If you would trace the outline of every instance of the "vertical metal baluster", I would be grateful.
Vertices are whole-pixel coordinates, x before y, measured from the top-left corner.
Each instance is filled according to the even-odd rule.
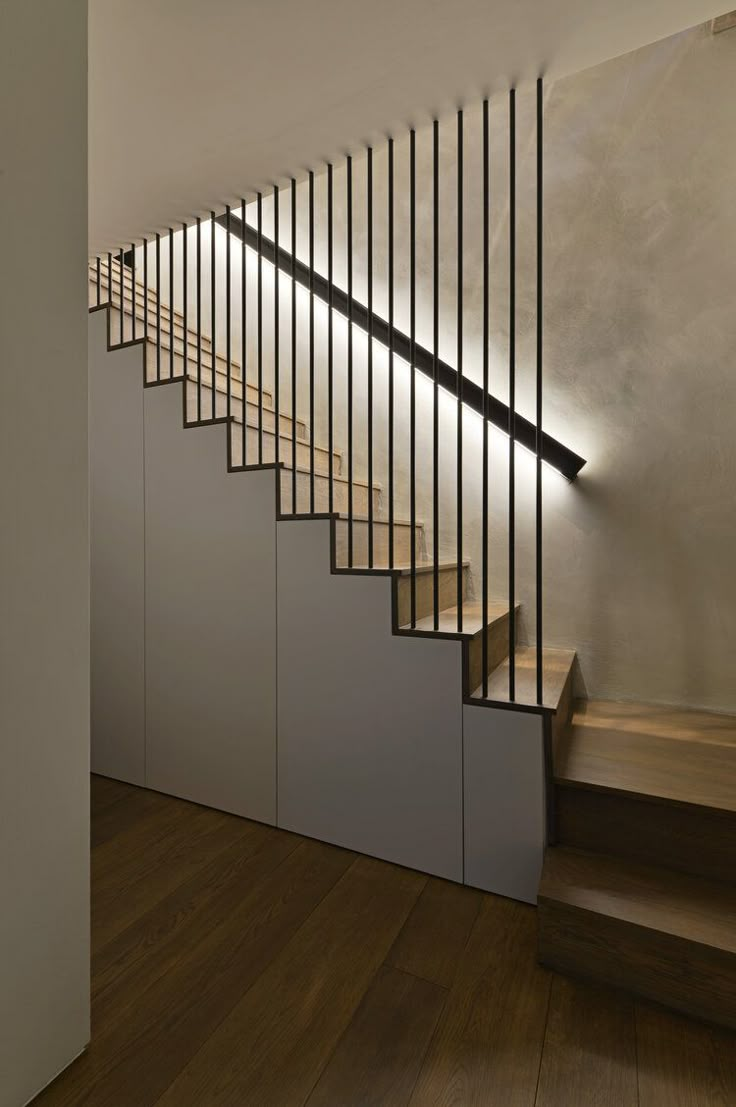
[[[333,462],[334,440],[334,391],[333,368],[333,282],[334,275],[333,268],[333,167],[331,162],[328,166],[327,199],[327,225],[328,307],[327,334],[328,349],[327,356],[328,380],[328,443],[329,457],[328,461],[329,483],[329,513],[334,512],[334,466]]]
[[[97,306],[101,306],[101,259],[99,254],[96,259],[96,274]]]
[[[347,190],[347,278],[348,300],[348,349],[347,372],[347,404],[348,426],[347,430],[348,450],[348,567],[353,568],[353,324],[352,296],[353,290],[353,223],[352,208],[353,196],[352,157],[348,155],[346,184]]]
[[[170,347],[169,368],[169,374],[171,380],[174,376],[175,335],[174,316],[174,257],[173,228],[169,228],[168,247],[169,245],[169,343]]]
[[[202,283],[201,260],[201,218],[197,216],[196,229],[197,257],[196,274],[196,302],[197,334],[197,380],[196,403],[196,418],[197,422],[201,421],[202,411],[201,397],[202,377]]]
[[[211,234],[210,253],[210,280],[211,302],[211,418],[215,420],[216,414],[217,372],[216,347],[216,276],[215,211],[210,212],[210,230]]]
[[[227,204],[226,209],[226,380],[227,384],[226,411],[227,418],[230,419],[232,408],[232,371],[231,326],[231,207]]]
[[[416,370],[415,366],[416,358],[416,134],[414,128],[410,132],[410,318],[410,502],[410,533],[411,543],[410,562],[411,572],[410,611],[412,628],[416,627],[417,610],[416,563]]]
[[[291,344],[291,382],[292,432],[292,513],[297,514],[297,319],[296,296],[296,262],[297,240],[297,203],[296,180],[292,177],[291,184]]]
[[[484,406],[482,436],[482,610],[482,695],[485,699],[488,694],[488,623],[489,601],[489,552],[488,529],[489,491],[488,454],[489,448],[489,428],[485,410],[489,388],[489,352],[490,330],[489,305],[490,243],[490,223],[489,104],[487,98],[483,103],[482,137],[483,177],[482,195],[483,207],[483,348],[482,361]]]
[[[310,442],[310,513],[314,514],[315,508],[315,390],[314,325],[314,172],[309,170],[309,209],[308,213],[309,225],[309,379]]]
[[[373,394],[374,378],[373,355],[373,148],[367,147],[367,185],[366,198],[367,220],[367,297],[368,319],[367,360],[367,406],[368,492],[368,566],[372,569],[374,561],[373,504],[372,490],[373,486]]]
[[[124,312],[125,308],[124,297],[124,253],[122,245],[119,250],[120,292],[120,313],[119,340],[122,345],[125,341],[124,324]]]
[[[508,552],[509,636],[509,700],[514,703],[516,696],[516,661],[515,656],[516,640],[515,597],[515,386],[515,346],[516,280],[515,275],[516,247],[516,134],[515,89],[511,89],[509,95],[509,412],[508,423],[509,445],[509,529]]]
[[[439,186],[439,168],[440,136],[439,121],[435,119],[433,123],[433,599],[434,629],[439,630],[439,435],[439,203],[440,199]]]
[[[279,256],[279,191],[278,186],[274,184],[273,193],[274,217],[274,394],[275,416],[275,463],[278,469],[280,463],[280,433],[281,429],[280,416],[280,279]],[[279,476],[279,503],[280,501],[280,474]]]
[[[146,381],[148,376],[147,372],[148,352],[149,314],[148,295],[148,240],[143,238],[143,263],[144,273],[143,282],[144,286],[143,293],[143,327],[145,344],[144,351],[144,363],[146,367]]]
[[[137,311],[136,292],[136,272],[135,245],[131,243],[131,248],[130,252],[131,256],[132,295],[132,338],[135,342],[137,335],[136,312]]]
[[[108,301],[112,309],[113,304],[113,284],[112,261],[112,255],[109,251],[107,255],[108,267]]]
[[[248,424],[247,405],[247,358],[246,353],[247,327],[247,257],[245,237],[246,223],[246,207],[244,198],[241,198],[241,219],[242,231],[241,254],[241,375],[242,411],[241,464],[245,467],[247,463],[247,428]],[[281,502],[279,497],[279,506]]]
[[[460,633],[463,628],[463,458],[463,167],[464,141],[463,110],[457,112],[457,337],[457,471],[456,475],[457,517],[457,629]]]
[[[394,564],[394,141],[391,136],[388,140],[388,215],[388,315],[389,337],[388,360],[388,567],[393,570]]]
[[[258,465],[263,465],[263,306],[262,283],[262,193],[258,192],[257,197],[257,339],[257,371],[258,393],[258,421],[257,426],[258,448]]]
[[[543,553],[542,450],[543,388],[543,116],[544,112],[543,95],[543,82],[541,76],[537,82],[537,197],[537,224],[536,228],[537,248],[536,361],[536,521],[536,649],[537,703],[541,706],[543,702],[543,602],[542,557]]]
[[[182,377],[184,384],[185,410],[188,418],[188,400],[187,396],[188,382],[188,264],[188,244],[187,225],[183,221],[182,226],[182,294],[183,316],[183,362]]]
[[[156,251],[155,255],[156,263],[156,329],[157,333],[156,340],[156,380],[161,381],[161,289],[160,272],[161,268],[160,263],[160,235],[157,231],[156,236]]]

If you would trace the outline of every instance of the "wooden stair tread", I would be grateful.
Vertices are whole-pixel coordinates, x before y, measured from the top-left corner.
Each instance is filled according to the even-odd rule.
[[[543,648],[543,706],[556,712],[576,657],[575,650],[551,648]],[[530,705],[536,704],[536,646],[518,647],[515,651],[515,702]],[[509,659],[507,658],[489,674],[486,700],[504,704],[509,702]],[[473,698],[483,698],[481,684],[473,694]]]
[[[434,561],[417,562],[414,568],[417,574],[424,574],[433,572],[434,568]],[[454,561],[439,561],[438,566],[439,572],[445,572],[451,570],[457,571],[458,562]],[[411,564],[394,564],[394,571],[398,572],[403,576],[411,576],[412,568]],[[470,567],[470,559],[463,559],[462,564],[464,570]]]
[[[736,889],[724,883],[676,872],[663,868],[600,854],[557,846],[546,850],[538,901],[566,905],[736,955]]]
[[[555,776],[557,783],[590,788],[736,812],[736,718],[713,713],[653,705],[590,700],[577,702],[571,726],[561,737],[555,755]]]
[[[424,633],[459,634],[466,638],[472,638],[481,633],[483,628],[482,605],[479,601],[465,601],[462,606],[462,615],[463,629],[458,633],[457,626],[458,610],[457,605],[446,608],[439,612],[437,629],[435,627],[433,614],[417,620],[414,628],[407,622],[399,630],[420,631]],[[508,603],[501,601],[489,601],[487,627],[505,617],[509,610]]]

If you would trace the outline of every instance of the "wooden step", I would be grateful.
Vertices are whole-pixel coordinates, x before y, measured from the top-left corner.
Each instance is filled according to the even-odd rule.
[[[311,503],[310,492],[310,473],[308,467],[297,466],[297,500],[296,513],[305,514],[310,512]],[[347,515],[349,502],[349,489],[347,477],[333,472],[333,494],[332,511]],[[330,511],[329,485],[329,476],[323,473],[315,472],[314,481],[315,490],[314,501],[314,513],[326,513]],[[291,459],[289,455],[284,461],[288,467],[283,470],[281,478],[281,509],[283,514],[291,514],[293,509]],[[367,517],[369,506],[369,491],[367,481],[353,478],[353,512],[359,515]],[[379,519],[381,508],[381,486],[373,484],[373,507],[374,517]]]
[[[627,990],[693,1016],[736,1028],[736,889],[724,884],[622,859],[558,846],[547,849],[539,893],[539,958],[545,966]]]
[[[157,302],[157,291],[152,282],[155,272],[155,262],[149,257],[149,284],[146,290],[143,282],[143,264],[139,265],[136,270],[136,301],[142,302],[146,291],[150,301]],[[115,299],[119,302],[120,284],[120,265],[117,257],[112,257],[112,287]],[[171,307],[166,301],[161,300],[161,319],[173,317],[176,321],[183,323],[183,313],[178,309]],[[103,257],[100,275],[101,298],[103,303],[108,289],[108,272],[107,259]],[[133,279],[129,266],[123,266],[123,280],[124,294],[132,299]],[[96,300],[96,259],[89,261],[89,284],[94,287]],[[162,260],[162,274],[168,275],[168,261]]]
[[[416,565],[416,613],[418,621],[434,615],[434,563],[421,560]],[[396,589],[397,622],[400,627],[408,623],[411,617],[411,565],[394,565],[398,571]],[[457,599],[457,580],[458,566],[457,562],[446,561],[438,563],[439,604],[440,610],[445,609]],[[470,561],[465,560],[462,564],[462,595],[464,601],[467,596]]]
[[[570,726],[561,737],[554,754],[558,839],[562,843],[663,865],[676,870],[736,882],[736,719],[731,716],[661,706],[601,701],[578,701]]]
[[[144,302],[148,303],[148,318],[150,327],[155,325],[156,313],[160,311],[161,327],[169,330],[172,323],[176,334],[184,331],[184,316],[182,311],[173,307],[163,300],[159,303],[156,289],[149,285],[146,296],[142,282],[136,282],[135,302],[136,306],[136,319],[142,323],[145,317]],[[100,291],[100,303],[108,303],[117,310],[120,306],[120,284],[118,276],[114,269],[112,285],[108,286],[106,263],[103,268]],[[123,287],[123,300],[125,307],[126,329],[132,329],[132,318],[133,294],[131,281],[127,278]],[[97,295],[96,274],[90,269],[89,280],[89,306],[97,306]],[[202,334],[202,345],[209,348],[210,337]],[[193,317],[191,314],[188,321],[190,334],[197,333],[192,329]],[[126,338],[132,337],[126,333]]]
[[[275,413],[268,414],[265,408],[262,433],[262,449],[260,463],[258,451],[258,406],[248,403],[246,407],[247,414],[246,463],[252,465],[259,464],[272,464],[275,460]],[[243,427],[239,416],[238,405],[233,405],[232,413],[235,420],[231,429],[231,457],[234,465],[241,465],[243,457],[242,437]],[[290,469],[292,462],[292,436],[285,428],[282,416],[279,457],[284,466]],[[297,436],[296,452],[297,469],[309,469],[311,454],[309,440]],[[329,450],[319,445],[315,445],[314,452],[315,472],[325,475],[329,474]],[[187,392],[187,404],[188,418],[193,421],[196,417],[196,405],[197,385],[189,380]],[[211,416],[211,389],[201,388],[201,411],[203,419]],[[342,455],[340,451],[333,451],[333,473],[341,476],[342,466]],[[225,396],[218,396],[215,410],[216,416],[220,417],[226,414]]]
[[[573,705],[573,685],[576,654],[573,650],[544,647],[543,652],[543,706],[553,713],[552,726],[553,743],[557,742],[560,735],[569,724]],[[522,646],[515,649],[515,703],[532,706],[537,704],[537,669],[536,646]],[[509,688],[509,658],[507,656],[489,675],[487,701],[501,705],[510,703]],[[472,698],[483,699],[481,683],[472,694]]]
[[[433,612],[417,620],[413,628],[409,619],[400,627],[400,631],[415,634],[459,637],[464,641],[464,672],[466,683],[465,696],[481,682],[483,667],[483,614],[481,602],[465,600],[462,606],[462,630],[458,632],[458,604],[448,606],[439,612],[436,626]],[[509,607],[505,601],[489,601],[486,626],[488,673],[493,672],[508,655],[508,639]],[[457,586],[457,578],[455,584],[455,599]]]
[[[354,517],[352,526],[353,534],[353,549],[352,568],[368,567],[368,523],[366,518]],[[389,563],[389,523],[385,520],[373,520],[373,568],[386,568]],[[393,528],[394,540],[394,564],[404,564],[410,561],[411,553],[412,530],[410,522],[405,520],[395,520]],[[336,522],[336,566],[342,568],[349,567],[348,550],[348,520],[340,517]],[[424,540],[424,525],[417,522],[415,535],[417,558],[420,558]]]
[[[227,415],[227,377],[219,372],[216,377],[216,392],[215,411],[217,418]],[[200,386],[200,407],[205,417],[209,417],[212,411],[211,388],[211,372],[203,371]],[[248,425],[257,427],[259,416],[258,393],[256,386],[248,383],[246,394]],[[242,423],[242,385],[240,381],[230,380],[231,397],[230,414],[237,421]],[[261,408],[262,426],[272,432],[276,425],[276,413],[272,405],[266,398],[269,394],[265,393]],[[279,423],[282,434],[291,437],[292,419],[283,409],[280,414]],[[188,377],[188,393],[196,408],[196,394],[197,379],[196,372],[190,370]],[[307,424],[297,417],[297,439],[304,441],[309,441]]]

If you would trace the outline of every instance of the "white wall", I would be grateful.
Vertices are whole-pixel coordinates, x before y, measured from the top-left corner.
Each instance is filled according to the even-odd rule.
[[[4,0],[0,13],[0,485],[0,1105],[20,1107],[83,1049],[89,1037],[89,615],[86,260],[87,238],[87,61],[86,54],[87,6],[84,0],[55,4],[38,0]]]

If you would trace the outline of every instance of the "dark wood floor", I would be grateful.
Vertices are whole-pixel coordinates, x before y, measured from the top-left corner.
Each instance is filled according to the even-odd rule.
[[[34,1103],[99,1107],[209,1107],[216,1104],[237,1107],[356,1107],[367,1104],[459,1107],[733,1107],[736,1103],[736,1037],[675,1016],[663,1010],[551,974],[535,963],[535,909],[157,794],[93,777],[92,799],[93,943],[93,1041],[90,1048]]]

